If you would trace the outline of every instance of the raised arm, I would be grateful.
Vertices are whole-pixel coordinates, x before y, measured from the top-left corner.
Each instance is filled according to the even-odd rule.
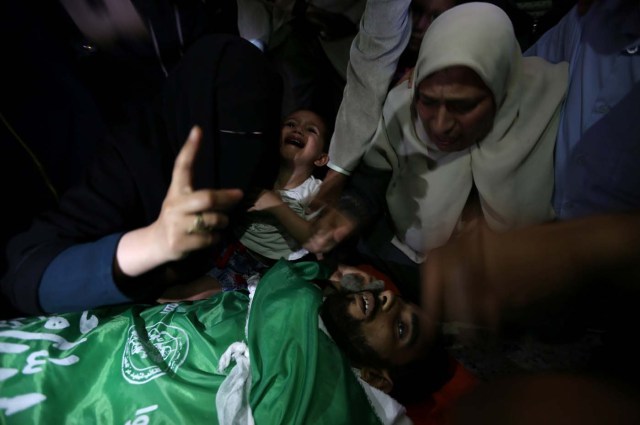
[[[395,72],[399,58],[409,41],[411,26],[409,16],[410,0],[369,0],[361,19],[359,31],[351,46],[349,64],[347,70],[347,82],[337,117],[329,153],[330,160],[329,167],[334,170],[348,175],[355,169],[377,127],[390,82]]]
[[[191,185],[191,168],[200,143],[201,131],[196,128],[191,133],[175,162],[172,182],[164,200],[160,214],[151,224],[126,232],[110,233],[117,227],[120,220],[126,220],[130,208],[113,205],[116,199],[129,204],[136,195],[113,197],[107,202],[104,193],[90,192],[86,187],[83,194],[95,198],[96,203],[85,203],[83,211],[77,211],[76,221],[93,217],[95,228],[109,234],[95,241],[76,243],[82,239],[76,238],[70,246],[51,259],[44,271],[37,293],[38,306],[47,312],[73,311],[106,305],[151,299],[168,285],[176,281],[179,274],[173,267],[174,261],[182,259],[190,253],[209,246],[217,241],[219,231],[227,226],[228,218],[224,212],[237,202],[243,196],[239,190],[217,190],[203,189],[194,191]],[[34,248],[45,260],[52,243]],[[197,213],[202,213],[203,228],[188,232],[196,222]],[[113,187],[120,190],[127,187],[126,179]],[[86,231],[76,222],[74,231],[82,233]],[[71,204],[77,204],[72,196],[65,204],[69,209]],[[105,221],[99,220],[104,213]],[[62,222],[69,220],[67,215]]]
[[[224,212],[232,208],[242,197],[242,191],[235,189],[218,190],[208,189],[194,190],[192,183],[192,169],[201,142],[202,134],[198,127],[194,127],[175,161],[171,182],[158,219],[148,226],[126,233],[120,241],[116,254],[116,279],[138,276],[168,262],[181,259],[190,253],[207,247],[217,242],[220,236],[218,230],[226,228],[228,224],[228,218]]]
[[[359,31],[352,43],[347,71],[347,80],[341,104],[338,111],[329,152],[330,161],[328,165],[330,170],[310,207],[314,211],[326,205],[332,205],[338,198],[346,183],[347,178],[357,167],[376,130],[386,96],[400,57],[410,38],[411,26],[409,15],[410,0],[368,0],[360,24]]]

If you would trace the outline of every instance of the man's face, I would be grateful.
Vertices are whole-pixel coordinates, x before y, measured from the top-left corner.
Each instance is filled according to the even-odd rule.
[[[408,47],[411,51],[418,52],[425,33],[435,18],[455,5],[455,0],[412,0],[411,5],[412,29],[411,36]]]
[[[453,66],[436,72],[423,79],[418,86],[416,102],[416,111],[429,138],[441,151],[448,152],[463,150],[480,141],[488,134],[492,127],[496,112],[492,93],[476,73],[467,67],[459,66]]]
[[[334,297],[327,298],[326,302],[332,303],[334,308],[328,309],[340,331],[348,335],[360,333],[364,341],[381,359],[390,364],[401,366],[426,355],[428,350],[430,340],[429,333],[429,321],[423,311],[417,306],[407,302],[389,290],[378,292],[366,291],[355,293],[341,293]]]

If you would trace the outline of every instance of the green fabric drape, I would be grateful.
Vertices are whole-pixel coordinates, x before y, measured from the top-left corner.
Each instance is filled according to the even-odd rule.
[[[222,374],[217,371],[219,358],[233,342],[245,340],[249,296],[238,292],[225,292],[207,300],[152,306],[135,306],[99,309],[87,312],[27,318],[0,322],[0,424],[53,423],[57,424],[86,423],[115,424],[154,423],[159,424],[198,423],[217,424],[215,394],[234,363]],[[252,303],[248,332],[252,379],[250,401],[256,424],[375,424],[379,421],[369,404],[365,394],[338,348],[318,327],[318,309],[322,301],[321,291],[308,281],[326,277],[327,271],[315,263],[289,263],[282,260],[273,267],[259,284]]]

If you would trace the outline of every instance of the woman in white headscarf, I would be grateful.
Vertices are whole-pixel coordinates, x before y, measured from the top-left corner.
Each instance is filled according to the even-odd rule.
[[[461,225],[470,210],[483,218],[491,229],[501,231],[552,219],[553,152],[560,111],[567,87],[567,64],[549,64],[541,58],[523,58],[509,18],[501,9],[488,3],[466,3],[447,10],[434,21],[424,37],[411,85],[404,83],[391,90],[386,99],[378,129],[358,171],[364,178],[352,177],[346,197],[341,204],[343,214],[328,214],[318,225],[318,231],[307,245],[316,252],[326,252],[362,226],[379,209],[380,199],[386,201],[391,232],[381,246],[379,240],[369,250],[386,262],[413,266],[425,260],[430,250],[446,243]],[[387,195],[379,197],[374,186],[376,179],[381,180]],[[394,248],[383,245],[390,240]]]

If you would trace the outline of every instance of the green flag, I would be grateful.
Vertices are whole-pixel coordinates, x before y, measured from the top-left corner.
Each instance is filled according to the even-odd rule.
[[[241,341],[248,345],[251,381],[248,401],[256,424],[376,424],[380,422],[365,393],[342,354],[331,340],[318,326],[318,312],[323,295],[310,281],[327,276],[327,271],[315,263],[291,263],[281,260],[260,281],[251,303],[248,295],[238,292],[225,292],[206,300],[150,306],[143,305],[98,309],[81,313],[55,315],[0,321],[0,424],[50,423],[55,424],[217,424],[216,393],[234,364],[219,373],[218,366],[221,357],[231,344]]]

